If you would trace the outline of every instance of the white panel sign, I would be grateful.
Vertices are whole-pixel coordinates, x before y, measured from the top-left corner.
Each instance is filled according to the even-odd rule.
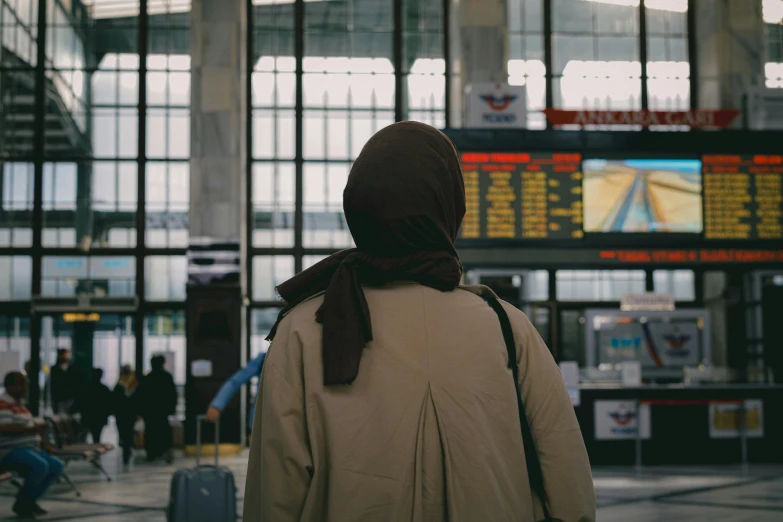
[[[625,294],[621,300],[621,309],[625,311],[636,310],[675,310],[675,300],[672,294],[668,293],[655,293],[649,292],[638,294]]]
[[[90,277],[98,279],[125,278],[131,278],[135,277],[135,259],[131,257],[112,257],[94,256],[90,262]]]
[[[641,363],[638,361],[626,361],[621,364],[621,373],[623,386],[630,387],[636,387],[642,385],[642,380]]]
[[[82,257],[59,257],[45,256],[43,259],[43,275],[49,278],[65,278],[69,277],[76,278],[86,278],[88,273],[86,258]]]
[[[213,372],[212,369],[212,362],[209,360],[197,360],[192,362],[191,367],[191,373],[193,377],[211,377]]]
[[[741,403],[728,403],[712,402],[710,406],[709,414],[710,432],[710,438],[737,438],[741,436],[742,421],[741,416]],[[758,399],[750,399],[745,401],[745,436],[751,438],[760,438],[764,436],[763,415],[763,402]]]
[[[574,361],[564,361],[559,364],[560,370],[567,389],[573,406],[580,406],[581,400],[579,385],[579,370],[578,363]]]
[[[466,90],[466,128],[526,128],[527,115],[526,102],[526,86],[511,86],[506,84],[484,83],[467,85]]]
[[[641,425],[641,438],[650,439],[650,428],[651,422],[649,405],[642,404],[638,413],[635,401],[596,400],[594,404],[594,414],[595,436],[596,440],[612,440],[635,439],[639,428]]]

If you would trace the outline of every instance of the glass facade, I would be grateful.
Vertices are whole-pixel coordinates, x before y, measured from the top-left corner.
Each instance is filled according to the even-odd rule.
[[[762,6],[766,32],[767,50],[765,64],[765,85],[769,88],[783,88],[783,0],[763,0]]]
[[[624,295],[634,293],[644,293],[646,286],[646,275],[644,270],[559,270],[555,273],[556,287],[556,298],[560,301],[598,302],[602,301],[619,302]]]
[[[184,313],[190,200],[191,0],[0,0],[0,344],[27,347],[36,331],[53,346],[68,344],[73,328],[55,315],[37,325],[31,313],[35,298],[72,299],[82,296],[122,300],[134,309],[95,324],[95,336],[114,336],[108,345],[121,347],[119,355],[104,364],[145,360],[156,351],[171,353],[180,384],[184,381]],[[250,354],[266,348],[263,339],[280,305],[274,286],[333,252],[353,245],[342,210],[342,191],[352,163],[370,136],[396,120],[411,119],[445,127],[450,85],[447,14],[442,0],[329,1],[245,0],[249,14],[247,178]],[[644,12],[634,0],[508,0],[509,83],[527,86],[528,128],[546,128],[543,110],[548,104],[563,109],[686,109],[691,105],[687,0],[646,0]],[[528,281],[530,300],[616,301],[623,292],[642,291],[652,283],[645,272],[539,271]],[[763,0],[767,44],[766,85],[783,88],[783,1]],[[651,274],[656,288],[693,288],[693,276],[676,271]],[[647,54],[646,100],[643,95],[642,47]],[[677,299],[693,300],[687,292]]]
[[[512,0],[507,3],[507,10],[509,34],[509,58],[508,67],[509,85],[525,85],[527,94],[528,127],[532,129],[541,129],[546,127],[546,121],[542,111],[546,106],[546,69],[544,51],[545,36],[543,22],[543,0]]]
[[[555,107],[573,110],[584,109],[629,110],[642,109],[639,33],[639,4],[631,2],[618,3],[577,0],[552,0],[552,51],[553,101]]]

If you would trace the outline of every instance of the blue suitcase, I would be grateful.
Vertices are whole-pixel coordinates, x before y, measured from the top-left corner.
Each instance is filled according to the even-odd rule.
[[[237,518],[236,507],[236,488],[233,474],[229,469],[218,466],[219,440],[219,425],[216,423],[215,450],[215,465],[200,465],[201,441],[201,424],[206,419],[203,415],[197,417],[196,467],[191,469],[181,469],[175,472],[171,480],[170,498],[167,513],[167,522],[235,522]]]

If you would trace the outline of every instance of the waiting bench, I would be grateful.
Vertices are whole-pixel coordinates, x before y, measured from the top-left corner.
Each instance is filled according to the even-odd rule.
[[[56,415],[45,418],[48,428],[48,442],[52,446],[51,454],[67,463],[74,460],[87,461],[102,473],[108,481],[113,480],[100,462],[100,457],[114,449],[113,444],[97,443],[90,444],[78,442],[73,418],[69,415]],[[64,475],[66,481],[76,490],[70,480]]]

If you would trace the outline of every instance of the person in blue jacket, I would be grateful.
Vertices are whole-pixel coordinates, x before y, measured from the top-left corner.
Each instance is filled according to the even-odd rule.
[[[236,393],[241,389],[242,385],[248,384],[255,376],[259,376],[259,383],[264,360],[267,352],[263,352],[248,362],[246,366],[238,371],[230,378],[225,382],[213,399],[208,408],[206,415],[207,420],[211,422],[216,422],[219,418],[223,410]],[[248,428],[252,428],[255,408],[251,403],[249,410]]]

